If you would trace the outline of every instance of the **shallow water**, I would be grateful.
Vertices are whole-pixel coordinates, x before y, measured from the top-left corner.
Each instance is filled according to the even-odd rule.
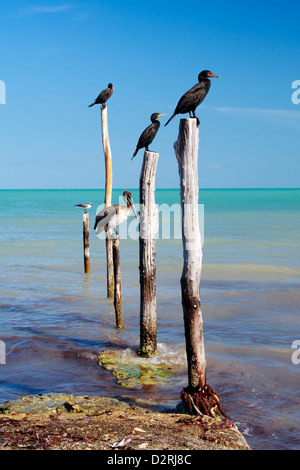
[[[123,309],[125,330],[116,331],[112,302],[106,299],[106,274],[104,241],[94,236],[92,225],[97,205],[103,201],[103,191],[0,191],[1,207],[4,212],[0,228],[0,339],[6,343],[6,364],[0,365],[0,402],[18,397],[27,393],[64,392],[75,394],[99,394],[148,400],[152,403],[173,407],[179,402],[180,391],[187,383],[185,348],[179,280],[182,268],[182,240],[157,240],[157,288],[159,356],[150,360],[167,360],[175,366],[173,375],[163,384],[128,390],[118,386],[111,374],[97,365],[97,351],[115,346],[123,347],[129,361],[139,344],[139,295],[138,240],[121,240]],[[201,294],[204,324],[208,382],[220,393],[223,407],[244,433],[251,447],[255,449],[299,449],[300,414],[299,407],[300,366],[292,363],[292,343],[300,338],[299,300],[300,288],[299,247],[299,212],[300,190],[206,190],[200,192],[199,202],[205,204],[205,237]],[[74,204],[90,201],[94,203],[90,214],[91,276],[83,275],[82,242],[82,213]],[[179,204],[178,190],[156,190],[156,203]],[[114,202],[118,202],[119,191],[114,191]],[[138,192],[133,190],[134,199],[138,201]]]

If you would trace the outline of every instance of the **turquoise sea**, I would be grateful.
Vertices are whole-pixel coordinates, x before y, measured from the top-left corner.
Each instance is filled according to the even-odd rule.
[[[177,367],[166,383],[151,387],[125,389],[117,385],[111,373],[100,368],[97,363],[97,351],[113,347],[121,347],[130,360],[139,344],[139,302],[138,239],[121,240],[121,258],[123,309],[125,327],[124,331],[116,331],[113,305],[106,297],[106,264],[104,241],[95,236],[93,225],[97,207],[104,199],[104,190],[2,190],[0,194],[2,216],[0,226],[0,339],[6,344],[6,364],[0,364],[0,403],[28,394],[59,392],[121,396],[174,408],[179,401],[180,390],[187,385],[187,376],[180,285],[182,266],[182,245],[179,239],[157,239],[157,302],[159,355],[153,361],[164,359]],[[205,236],[201,290],[208,382],[220,394],[223,408],[238,425],[253,449],[299,449],[300,421],[300,366],[292,363],[292,343],[300,339],[300,264],[299,260],[300,206],[300,190],[200,190],[199,203],[205,206]],[[74,206],[82,202],[92,202],[90,225],[91,275],[83,275],[82,230],[82,211]],[[156,190],[156,203],[172,205],[180,203],[179,190]],[[114,190],[113,203],[117,203],[122,190]],[[134,201],[138,201],[138,190],[133,190]]]

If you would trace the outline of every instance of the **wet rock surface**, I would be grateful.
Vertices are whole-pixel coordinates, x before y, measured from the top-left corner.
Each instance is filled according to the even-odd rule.
[[[63,394],[45,394],[34,396],[26,396],[20,399],[0,404],[0,450],[26,449],[47,450],[165,450],[249,450],[247,443],[234,424],[229,421],[221,421],[207,417],[192,417],[177,410],[169,410],[165,412],[158,412],[150,410],[146,403],[136,404],[125,400],[104,397],[90,396],[74,396]]]
[[[118,385],[128,388],[143,386],[156,385],[160,383],[165,383],[176,369],[176,366],[169,366],[165,361],[152,363],[150,359],[141,358],[137,356],[132,357],[125,354],[123,350],[107,350],[105,351],[101,351],[98,356],[98,364],[105,369],[112,373]]]

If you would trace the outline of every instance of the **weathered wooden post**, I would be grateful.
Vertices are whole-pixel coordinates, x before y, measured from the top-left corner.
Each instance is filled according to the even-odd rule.
[[[86,210],[83,213],[83,239],[84,259],[84,272],[87,274],[91,273],[90,272],[90,263],[89,236],[89,214]]]
[[[181,398],[187,410],[195,414],[206,414],[213,416],[216,411],[224,415],[220,405],[220,400],[218,396],[210,386],[206,384],[206,365],[200,295],[200,281],[202,266],[202,247],[199,227],[198,206],[199,189],[198,184],[198,157],[199,135],[196,119],[181,119],[178,139],[174,146],[178,164],[180,179],[180,189],[182,216],[182,235],[184,264],[181,279],[182,302],[184,319],[188,372],[188,387],[182,391]]]
[[[116,325],[117,329],[123,329],[124,327],[123,317],[122,310],[121,284],[121,280],[120,257],[120,248],[119,233],[113,241],[113,257],[114,279],[114,304],[116,320]]]
[[[157,353],[157,322],[156,299],[156,267],[155,263],[156,247],[156,238],[158,230],[158,210],[155,201],[155,178],[159,154],[145,150],[140,179],[140,234],[139,238],[140,284],[140,347],[138,352],[139,356],[148,357]]]
[[[108,130],[107,109],[107,105],[102,105],[101,108],[102,137],[102,140],[105,158],[105,207],[111,206],[112,194],[112,158],[109,137]],[[107,268],[107,297],[112,298],[114,297],[114,283],[113,260],[113,244],[111,238],[106,230],[106,246]]]

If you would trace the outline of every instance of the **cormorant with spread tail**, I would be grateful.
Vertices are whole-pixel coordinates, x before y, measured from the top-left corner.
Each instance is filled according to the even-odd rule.
[[[199,121],[195,114],[196,109],[203,101],[210,90],[211,82],[209,78],[215,77],[216,78],[221,78],[213,74],[212,72],[205,70],[200,73],[198,77],[198,83],[192,88],[183,95],[179,101],[174,112],[174,113],[165,125],[166,127],[170,121],[178,114],[182,114],[189,113],[189,116],[197,119],[199,125]]]
[[[102,91],[91,105],[88,106],[91,107],[97,104],[100,104],[105,105],[105,104],[110,97],[112,96],[114,89],[112,83],[109,83],[107,88]]]
[[[148,152],[149,148],[149,146],[153,141],[158,131],[160,126],[160,122],[157,119],[162,116],[166,115],[167,114],[153,113],[150,118],[152,123],[152,124],[147,127],[143,132],[140,137],[135,151],[131,160],[136,156],[138,152],[141,148],[145,148]]]

